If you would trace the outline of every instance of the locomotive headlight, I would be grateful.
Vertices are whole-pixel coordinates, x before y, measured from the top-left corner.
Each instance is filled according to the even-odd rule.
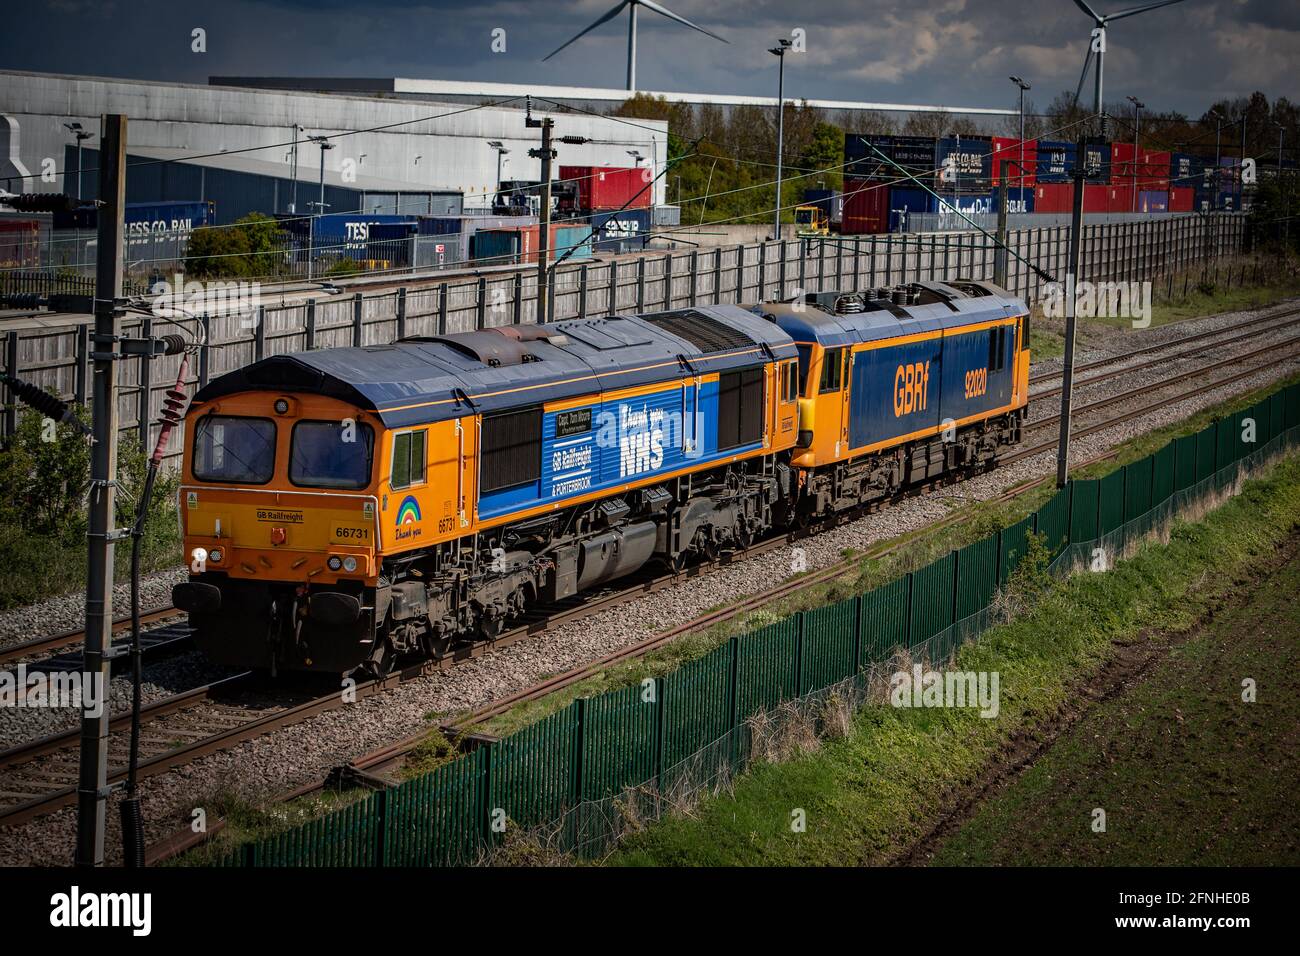
[[[276,413],[282,415],[287,413],[289,409],[289,403],[285,398],[280,398],[275,401],[273,406]]]
[[[357,562],[355,557],[349,555],[343,559],[342,565],[344,570],[349,573],[351,573],[355,571],[357,567]]]
[[[330,570],[335,572],[339,571],[343,563],[339,557],[335,555],[336,556],[330,556],[327,561],[327,565]]]
[[[210,550],[208,556],[209,560],[214,563],[220,563],[224,557],[223,550],[218,547]]]

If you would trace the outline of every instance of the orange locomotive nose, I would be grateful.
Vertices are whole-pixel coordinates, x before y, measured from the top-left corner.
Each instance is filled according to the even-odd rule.
[[[272,527],[270,535],[270,539],[273,546],[283,545],[287,539],[286,529],[283,527]]]

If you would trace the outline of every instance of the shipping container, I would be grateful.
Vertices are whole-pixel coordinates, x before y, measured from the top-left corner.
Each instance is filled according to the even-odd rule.
[[[630,167],[560,166],[560,179],[576,184],[578,196],[578,208],[585,211],[618,210],[624,208],[649,208],[653,205],[654,193],[654,171],[652,167]]]
[[[885,181],[862,179],[845,179],[843,217],[841,231],[845,234],[871,234],[888,232],[889,226],[889,187]]]
[[[523,226],[537,226],[536,216],[419,216],[417,220],[418,233],[423,237],[446,236],[446,244],[455,244],[455,252],[443,249],[440,263],[465,261],[471,259],[471,242],[473,234],[480,229],[508,229]]]
[[[967,216],[982,215],[996,215],[998,211],[998,192],[982,192],[941,194],[937,202],[937,211],[941,214],[953,214],[955,210]],[[1008,189],[1008,214],[1019,214],[1031,212],[1035,209],[1035,190],[1023,189]]]
[[[1112,155],[1110,143],[1101,140],[1095,137],[1089,137],[1085,140],[1083,161],[1091,183],[1110,183],[1112,172]]]
[[[1038,144],[1037,140],[1027,140],[1022,144],[1017,137],[996,137],[992,138],[993,155],[991,168],[994,187],[1000,183],[1001,163],[1005,161],[1007,165],[1009,184],[1032,189],[1036,184],[1037,156]]]
[[[1138,200],[1138,211],[1145,213],[1163,213],[1169,211],[1169,194],[1167,190],[1144,190],[1139,193]]]
[[[1113,191],[1119,188],[1110,184],[1087,181],[1084,185],[1082,211],[1086,214],[1092,214],[1105,213],[1111,211]]]
[[[539,251],[539,225],[530,225],[499,229],[482,229],[475,232],[470,240],[471,258],[485,265],[537,263]],[[593,245],[590,226],[577,224],[553,224],[550,228],[549,258],[553,261],[569,252],[566,262],[591,258]]]
[[[845,163],[844,174],[846,178],[862,179],[885,175],[899,175],[899,165],[907,172],[923,180],[934,175],[937,167],[936,156],[936,140],[932,137],[900,136],[848,133],[845,138]],[[876,151],[884,154],[884,159]]]
[[[1137,184],[1140,190],[1167,190],[1169,185],[1172,157],[1171,152],[1163,151],[1144,150],[1140,153],[1138,168],[1138,180]]]
[[[172,202],[139,202],[126,204],[124,215],[127,239],[151,236],[187,236],[193,229],[216,224],[215,204],[211,201],[176,201]],[[67,211],[55,212],[52,217],[53,229],[65,229],[96,230],[98,221],[98,209],[93,207]]]
[[[1192,154],[1175,152],[1171,153],[1170,168],[1170,188],[1189,189],[1195,189],[1203,175],[1205,166],[1204,159]]]
[[[1114,213],[1128,213],[1136,210],[1136,189],[1131,183],[1120,183],[1111,185],[1109,192],[1110,198],[1108,211]]]
[[[1196,209],[1195,202],[1196,191],[1188,186],[1170,188],[1168,211],[1172,213],[1184,213],[1191,212]]]
[[[992,142],[989,137],[972,136],[968,137],[955,136],[938,139],[936,154],[936,167],[940,170],[939,179],[945,188],[954,188],[964,191],[968,188],[972,191],[987,190],[991,181],[991,165]]]
[[[938,199],[926,190],[916,187],[892,187],[889,191],[889,231],[905,231],[908,216],[919,214],[936,212],[938,208]]]
[[[1136,152],[1133,142],[1114,142],[1111,147],[1111,182],[1119,184],[1129,184],[1135,181],[1137,174],[1137,167]]]
[[[589,221],[596,232],[595,250],[602,253],[611,254],[619,251],[619,243],[640,243],[643,248],[651,232],[651,215],[649,209],[628,209],[623,211],[594,213]]]
[[[1062,141],[1039,141],[1037,145],[1037,158],[1036,179],[1038,183],[1053,184],[1071,183],[1075,164],[1076,144]]]
[[[1040,181],[1035,188],[1035,211],[1041,213],[1064,213],[1072,211],[1073,184],[1069,182],[1044,182]]]

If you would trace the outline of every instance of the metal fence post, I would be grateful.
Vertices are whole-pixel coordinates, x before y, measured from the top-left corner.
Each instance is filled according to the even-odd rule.
[[[476,329],[484,329],[486,325],[487,289],[485,276],[479,276],[477,281],[476,298]],[[548,284],[553,287],[554,283]]]
[[[522,272],[515,272],[513,279],[512,295],[513,299],[512,308],[512,324],[519,325],[522,321],[522,308],[523,290],[522,288],[523,276]]]
[[[803,695],[804,655],[804,636],[805,612],[796,612],[795,617],[796,636],[795,659],[795,698]]]
[[[137,424],[141,451],[147,454],[149,450],[152,376],[152,355],[141,352],[138,363]],[[152,338],[152,319],[146,316],[141,323],[141,336],[147,340]]]
[[[584,262],[580,267],[579,272],[579,299],[578,318],[585,319],[587,314],[588,294],[588,264]]]
[[[573,758],[571,788],[571,798],[575,807],[582,802],[584,793],[583,780],[585,771],[584,762],[586,737],[585,728],[585,711],[588,699],[580,697],[575,700],[575,720],[573,732]]]
[[[75,402],[82,407],[88,406],[89,360],[89,326],[86,322],[77,326],[75,337],[75,356],[76,366],[74,376],[75,383],[74,388]]]
[[[690,256],[689,300],[689,304],[693,307],[697,305],[699,264],[698,261],[698,249],[692,249]]]
[[[254,332],[254,353],[255,361],[261,361],[265,356],[265,318],[266,306],[259,306],[256,313]]]
[[[764,242],[759,242],[759,249],[758,278],[757,289],[757,300],[762,302],[765,298],[766,282],[766,257],[767,244]]]
[[[198,380],[200,388],[205,387],[209,381],[210,373],[210,355],[211,351],[208,347],[199,348],[198,361]],[[211,325],[210,315],[204,314],[199,319],[201,334],[201,341],[206,344],[210,341]],[[308,315],[313,315],[313,301],[308,301]]]
[[[449,291],[447,283],[444,282],[439,288],[438,322],[437,326],[438,334],[443,335],[447,334],[448,326]]]
[[[406,301],[407,291],[406,287],[401,287],[397,290],[395,307],[396,315],[396,338],[400,340],[406,338],[406,312],[407,308]]]
[[[713,286],[712,291],[712,295],[718,304],[722,303],[721,269],[722,265],[722,251],[721,247],[717,247],[714,251]]]
[[[744,300],[744,280],[745,258],[745,247],[743,243],[737,245],[736,250],[737,261],[736,270],[736,302],[739,303]]]
[[[382,789],[375,792],[372,797],[374,810],[375,830],[374,860],[376,866],[381,867],[386,866],[387,840],[386,840],[389,794],[388,790]]]
[[[310,351],[316,347],[316,299],[309,299],[306,304],[305,325],[305,350]]]
[[[663,309],[668,310],[672,308],[673,285],[673,254],[670,252],[663,257],[663,294],[662,305]]]
[[[646,259],[643,257],[637,260],[636,303],[636,307],[638,312],[644,311],[645,303]]]
[[[362,322],[364,303],[362,293],[359,292],[354,295],[353,314],[353,346],[360,348],[363,344],[363,329]]]

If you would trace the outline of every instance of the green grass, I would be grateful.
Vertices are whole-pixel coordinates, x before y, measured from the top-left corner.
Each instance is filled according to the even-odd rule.
[[[1300,771],[1300,698],[1291,691],[1300,661],[1300,555],[1293,553],[1281,568],[1265,576],[1246,602],[1230,608],[1184,643],[1174,645],[1134,690],[1098,704],[1005,791],[988,801],[966,825],[939,847],[936,864],[1050,865],[1057,863],[1100,865],[1295,865],[1300,859],[1300,812],[1292,794]],[[1105,833],[1092,832],[1092,813],[1098,807],[1106,812]],[[1242,701],[1244,677],[1255,680],[1256,701]]]
[[[630,839],[610,862],[631,865],[851,865],[887,862],[927,832],[947,802],[979,782],[985,767],[1016,734],[1027,734],[1074,696],[1078,677],[1094,670],[1114,653],[1114,642],[1132,642],[1154,632],[1178,633],[1191,627],[1201,614],[1249,586],[1259,566],[1286,541],[1300,521],[1300,459],[1292,458],[1198,523],[1176,525],[1168,545],[1150,544],[1107,574],[1084,574],[1052,586],[1029,614],[993,629],[958,652],[957,669],[1000,672],[1001,713],[990,721],[966,710],[907,710],[875,705],[859,711],[845,740],[823,743],[818,751],[787,763],[758,765],[739,779],[734,794],[706,798],[692,816],[673,817]],[[807,832],[791,832],[791,814],[798,809],[807,813]]]

